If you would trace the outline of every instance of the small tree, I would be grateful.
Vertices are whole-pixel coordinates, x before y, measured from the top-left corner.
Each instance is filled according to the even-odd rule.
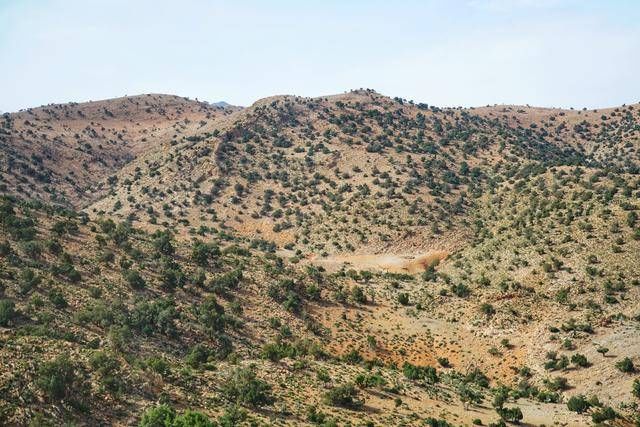
[[[325,394],[325,402],[333,406],[343,407],[349,409],[360,409],[364,403],[363,400],[358,399],[358,392],[353,384],[347,384],[333,388]]]
[[[80,395],[82,386],[77,371],[77,367],[70,359],[68,355],[63,354],[50,361],[43,363],[38,370],[36,384],[46,395],[51,400],[63,400],[76,395]]]
[[[580,414],[588,410],[591,406],[588,400],[582,395],[571,396],[567,403],[567,406],[570,411],[576,412]]]
[[[615,364],[616,368],[617,368],[622,372],[627,373],[631,373],[635,372],[635,367],[633,361],[628,357],[626,357]]]
[[[636,397],[640,399],[640,379],[635,379],[632,386],[632,394]]]
[[[258,407],[270,404],[274,401],[271,392],[271,386],[264,381],[257,378],[255,371],[252,367],[248,368],[239,368],[234,371],[222,388],[227,397],[231,400],[243,404],[247,404],[254,407]]]
[[[175,410],[167,405],[163,404],[158,406],[148,409],[143,415],[141,420],[138,427],[163,427],[172,426],[176,416]]]
[[[15,309],[15,305],[13,301],[6,299],[2,299],[0,302],[0,326],[6,327],[15,318],[17,314]]]

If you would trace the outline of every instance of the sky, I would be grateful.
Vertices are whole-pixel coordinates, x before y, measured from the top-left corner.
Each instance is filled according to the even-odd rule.
[[[522,104],[553,107],[596,108],[640,102],[640,0],[422,0],[418,1],[310,0],[235,1],[197,0],[0,0],[0,111],[6,112],[53,103],[78,102],[145,93],[169,93],[212,102],[223,100],[232,104],[246,106],[265,96],[284,94],[315,96],[334,94],[357,88],[371,88],[383,94],[439,106],[477,106],[497,104]]]

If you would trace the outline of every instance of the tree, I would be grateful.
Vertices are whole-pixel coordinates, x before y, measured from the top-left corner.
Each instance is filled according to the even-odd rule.
[[[599,353],[603,355],[603,357],[605,356],[608,351],[609,353],[609,349],[605,347],[600,346],[595,350]]]
[[[586,367],[590,366],[590,364],[588,360],[584,355],[576,353],[577,354],[572,355],[571,359],[571,363],[581,367]]]
[[[172,239],[170,234],[167,232],[158,231],[160,232],[155,233],[155,237],[153,243],[154,248],[159,255],[170,256],[174,254],[175,250],[172,244]]]
[[[138,271],[130,269],[131,270],[127,270],[123,273],[126,281],[134,289],[139,290],[144,288],[146,283]]]
[[[363,304],[367,302],[366,296],[361,287],[357,286],[354,286],[351,291],[353,301],[359,304]]]
[[[635,372],[635,367],[633,362],[629,357],[625,357],[625,358],[617,362],[615,366],[622,372],[627,373],[631,373]]]
[[[591,406],[588,400],[582,395],[571,396],[567,403],[567,406],[570,411],[576,412],[580,414],[588,410]]]
[[[37,374],[36,384],[46,395],[51,400],[63,400],[76,395],[81,395],[82,384],[78,375],[76,366],[66,354],[61,354],[51,361],[45,362],[39,368]]]
[[[6,299],[2,299],[0,302],[0,326],[6,327],[15,318],[17,314],[15,308],[15,304],[13,301]]]
[[[163,404],[149,409],[144,413],[138,427],[172,427],[176,416],[175,410],[167,405]]]
[[[360,409],[364,403],[364,401],[358,398],[358,392],[352,383],[335,387],[327,392],[325,395],[325,402],[333,406],[342,407],[349,409]]]
[[[597,424],[610,420],[617,418],[618,416],[614,409],[609,406],[605,407],[592,413],[592,421]]]
[[[640,379],[635,379],[632,386],[632,393],[635,397],[640,398]]]
[[[264,381],[257,378],[254,367],[247,368],[237,368],[222,387],[223,392],[229,400],[244,404],[254,407],[258,407],[270,404],[274,401],[271,392],[271,386]]]
[[[501,408],[497,408],[496,410],[499,416],[506,421],[510,422],[517,423],[523,419],[523,415],[521,409],[518,407],[507,408],[503,407]]]

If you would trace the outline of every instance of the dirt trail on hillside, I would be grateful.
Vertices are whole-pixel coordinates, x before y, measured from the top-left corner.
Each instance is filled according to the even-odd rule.
[[[432,263],[441,261],[449,254],[445,251],[441,251],[437,250],[415,255],[381,254],[336,255],[330,255],[326,257],[315,256],[308,261],[311,263],[323,267],[329,272],[335,272],[344,266],[347,269],[352,268],[356,270],[371,270],[398,273],[418,273],[423,271]]]

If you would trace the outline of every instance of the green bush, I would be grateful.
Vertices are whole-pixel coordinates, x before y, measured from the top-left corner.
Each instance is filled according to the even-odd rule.
[[[622,372],[627,373],[631,373],[635,372],[635,367],[633,362],[630,358],[626,357],[625,358],[617,362],[615,366]]]
[[[327,392],[324,397],[326,403],[333,406],[356,410],[361,408],[365,402],[358,398],[358,392],[353,384],[346,384],[344,385],[335,387]]]
[[[13,301],[6,299],[2,299],[0,302],[0,326],[7,327],[13,319],[18,315],[15,309],[15,304]]]
[[[428,366],[423,367],[414,365],[408,362],[404,362],[402,370],[405,377],[411,380],[422,380],[429,384],[436,384],[439,380],[436,369],[432,367]]]
[[[78,369],[66,354],[58,355],[53,361],[44,362],[37,371],[37,375],[36,384],[45,394],[50,400],[63,400],[77,395],[81,395],[82,384],[78,373]]]
[[[144,288],[146,284],[145,280],[142,277],[138,271],[129,269],[123,272],[124,277],[127,283],[134,289],[139,290]]]
[[[618,416],[614,409],[609,406],[598,410],[592,413],[592,421],[597,424],[602,423],[606,421],[616,419]]]
[[[257,378],[255,371],[252,367],[247,368],[237,368],[223,385],[222,389],[227,398],[232,401],[256,407],[267,405],[273,403],[273,398],[271,394],[271,386],[264,381]]]
[[[208,417],[201,413],[196,411],[187,410],[183,414],[179,415],[175,418],[171,427],[214,427],[215,424],[211,421]]]
[[[169,406],[163,404],[149,409],[144,413],[138,427],[172,427],[176,416],[175,410]]]
[[[523,413],[519,407],[515,407],[509,408],[504,407],[498,408],[496,410],[498,414],[503,420],[514,423],[517,423],[523,419]]]
[[[190,349],[188,353],[185,358],[185,363],[193,368],[199,368],[203,364],[207,362],[211,352],[204,344],[198,343]]]
[[[581,413],[585,412],[589,409],[591,405],[587,399],[582,395],[577,395],[571,397],[567,402],[567,406],[569,410],[574,412]]]
[[[117,358],[103,351],[97,351],[90,356],[89,364],[99,378],[101,386],[104,390],[112,394],[118,394],[122,392],[124,385],[119,372],[120,364]]]
[[[571,358],[571,363],[581,367],[586,367],[590,366],[590,364],[588,360],[585,355],[579,354],[573,354]]]

